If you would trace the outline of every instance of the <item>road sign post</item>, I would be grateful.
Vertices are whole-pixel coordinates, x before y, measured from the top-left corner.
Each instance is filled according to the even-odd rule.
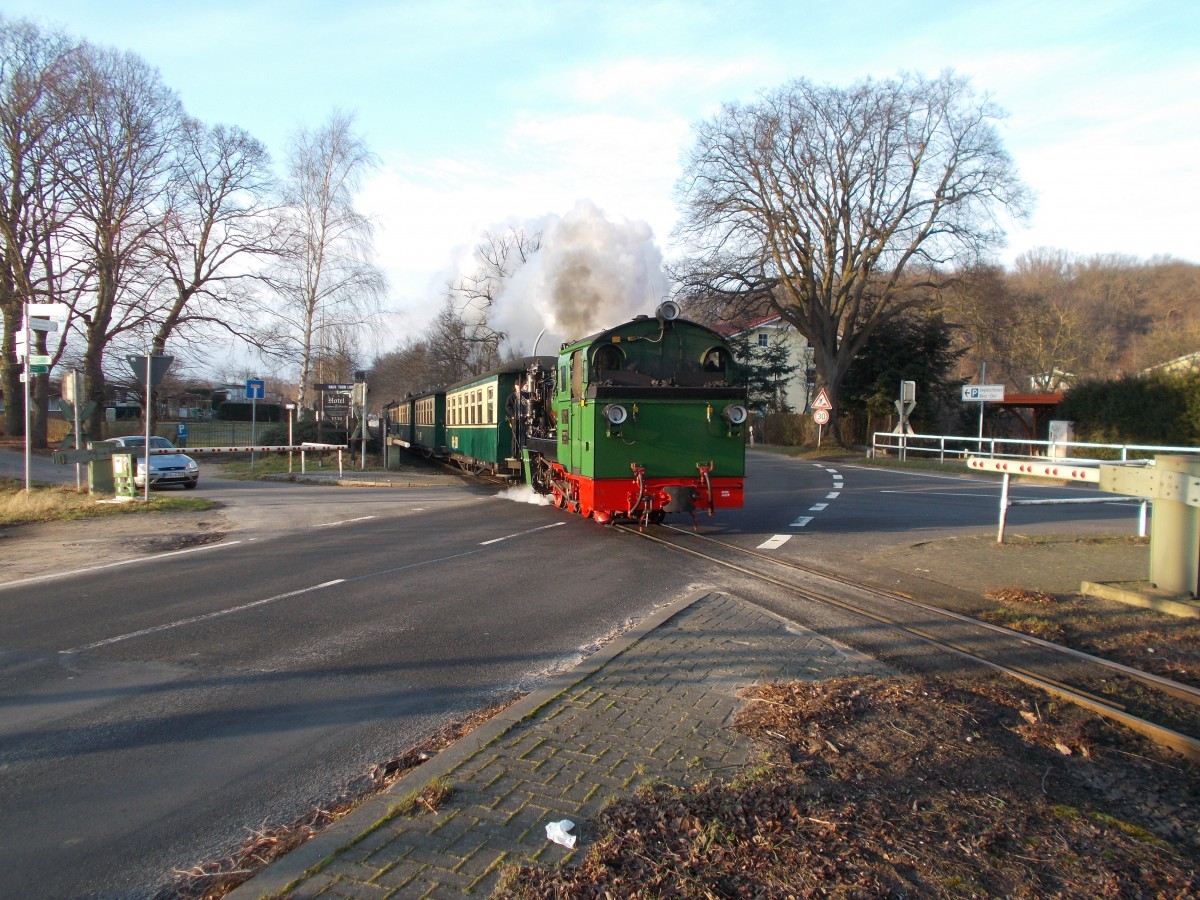
[[[825,388],[821,388],[811,404],[813,419],[818,426],[818,450],[821,446],[824,425],[829,423],[831,416],[832,405]]]
[[[985,402],[1003,402],[1005,395],[1005,388],[1003,384],[977,384],[975,385],[962,385],[962,402],[979,402],[980,406],[978,439],[982,450],[982,442]],[[983,371],[986,372],[986,363]]]
[[[251,400],[252,408],[251,452],[250,473],[254,473],[255,455],[253,447],[257,444],[256,423],[256,401],[264,397],[265,389],[265,384],[262,379],[250,378],[246,380],[245,389],[246,397]]]
[[[165,355],[153,355],[148,352],[145,356],[127,355],[127,362],[135,377],[144,379],[145,389],[145,403],[144,412],[146,425],[144,455],[145,476],[144,481],[144,502],[149,503],[151,427],[153,415],[152,390],[162,379],[172,364],[174,357]]]
[[[286,403],[285,406],[288,416],[288,443],[289,447],[288,454],[288,471],[290,475],[293,470],[293,452],[291,448],[294,444],[293,431],[293,421],[296,404],[292,403]]]

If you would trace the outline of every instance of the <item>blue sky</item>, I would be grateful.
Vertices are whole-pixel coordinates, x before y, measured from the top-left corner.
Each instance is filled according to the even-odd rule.
[[[672,256],[673,189],[693,123],[797,76],[837,84],[910,70],[931,75],[948,66],[967,76],[1009,113],[1000,130],[1024,180],[1039,199],[1028,226],[1013,225],[1001,263],[1041,245],[1081,254],[1167,255],[1200,263],[1194,208],[1200,199],[1200,4],[1189,0],[1052,0],[995,2],[768,0],[661,2],[446,0],[431,2],[221,0],[187,4],[173,0],[0,0],[5,17],[31,17],[97,43],[133,50],[157,67],[191,114],[207,122],[238,124],[263,141],[280,162],[296,126],[319,126],[334,107],[356,112],[358,128],[382,163],[358,202],[380,222],[375,248],[391,282],[390,329],[394,337],[419,330],[439,305],[442,286],[484,229],[566,215],[580,201],[591,201],[608,219],[648,224],[665,257]]]

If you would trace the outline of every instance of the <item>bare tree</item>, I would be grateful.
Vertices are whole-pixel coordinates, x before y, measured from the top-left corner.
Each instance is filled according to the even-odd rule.
[[[691,245],[695,255],[678,270],[684,298],[721,296],[733,303],[764,304],[796,327],[814,347],[818,382],[826,389],[836,416],[838,387],[851,361],[878,325],[923,301],[941,266],[973,260],[1003,240],[994,215],[998,207],[1020,215],[1026,196],[993,124],[1002,114],[991,102],[974,94],[968,81],[948,71],[933,79],[907,74],[885,81],[862,80],[846,89],[799,80],[767,94],[751,105],[728,105],[714,119],[700,124],[679,187],[684,213],[676,235]]]
[[[148,333],[156,311],[152,304],[161,298],[161,269],[156,267],[150,250],[163,225],[167,184],[183,110],[175,94],[164,85],[158,71],[134,54],[86,45],[81,53],[82,98],[58,159],[65,191],[75,211],[69,249],[86,268],[88,290],[73,306],[87,341],[83,359],[87,396],[97,404],[87,427],[98,434],[105,398],[104,355],[113,339],[134,331]]]
[[[382,273],[372,260],[372,222],[354,208],[354,196],[364,175],[377,164],[362,138],[353,132],[353,116],[336,111],[318,131],[299,130],[291,145],[283,218],[286,251],[277,268],[276,283],[284,301],[280,328],[300,369],[296,392],[297,407],[304,408],[315,355],[320,355],[323,332],[333,326],[348,327],[366,324],[375,319],[386,284]]]
[[[257,281],[261,261],[277,252],[272,201],[275,186],[266,147],[242,129],[220,125],[208,127],[191,118],[182,122],[166,198],[166,210],[152,251],[166,272],[170,298],[156,324],[152,345],[153,353],[163,353],[172,336],[195,337],[198,328],[215,329],[246,340],[253,329],[241,320],[244,312],[253,306],[247,299]]]
[[[6,432],[10,435],[24,435],[24,395],[13,351],[24,302],[53,302],[59,300],[60,271],[55,251],[66,216],[54,167],[54,151],[62,141],[79,82],[73,73],[77,45],[61,33],[44,33],[28,21],[0,21],[0,238],[3,242],[3,254],[0,258],[0,312],[3,316],[3,340],[0,344],[3,393],[6,400]],[[47,376],[36,376],[30,434],[34,446],[45,446]],[[35,334],[38,352],[46,351],[44,332]]]
[[[447,285],[447,301],[451,319],[456,318],[462,326],[456,330],[456,337],[469,345],[465,354],[462,375],[477,374],[497,364],[500,358],[500,345],[508,336],[490,325],[490,318],[509,281],[541,248],[541,233],[528,234],[519,226],[511,226],[500,233],[486,232],[474,251],[475,269]],[[432,327],[444,332],[450,323],[444,314]]]

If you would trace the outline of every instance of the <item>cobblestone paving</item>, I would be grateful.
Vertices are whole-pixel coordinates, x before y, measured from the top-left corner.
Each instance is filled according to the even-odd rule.
[[[238,890],[233,897],[274,896],[291,880],[286,896],[300,898],[437,898],[486,897],[496,885],[502,865],[529,860],[549,865],[569,861],[588,847],[587,821],[611,799],[631,793],[647,778],[677,783],[732,774],[754,753],[749,741],[727,727],[740,704],[737,691],[757,681],[825,677],[835,674],[887,674],[880,664],[762,610],[715,592],[690,597],[666,620],[608,650],[611,656],[589,675],[586,661],[560,692],[548,698],[528,698],[506,712],[507,722],[491,724],[494,737],[477,731],[394,786],[388,795],[339,824],[336,833],[318,838]],[[439,776],[448,781],[453,794],[437,814],[426,811],[389,817],[391,806]],[[546,840],[545,825],[564,818],[572,820],[581,839],[574,851]],[[311,873],[296,882],[305,865]]]

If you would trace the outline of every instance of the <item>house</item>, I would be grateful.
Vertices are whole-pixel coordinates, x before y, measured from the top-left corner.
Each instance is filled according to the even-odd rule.
[[[777,315],[762,319],[732,331],[725,332],[726,338],[735,343],[746,341],[751,351],[767,349],[776,345],[787,350],[785,367],[794,369],[791,373],[779,380],[778,387],[780,398],[790,410],[799,413],[807,412],[813,395],[813,377],[814,373],[813,350],[807,339],[792,325]]]

